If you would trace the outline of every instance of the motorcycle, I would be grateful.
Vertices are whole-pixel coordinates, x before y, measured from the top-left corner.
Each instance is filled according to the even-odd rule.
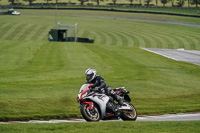
[[[114,89],[113,91],[114,91],[120,96],[123,101],[123,105],[118,105],[111,96],[107,96],[106,94],[101,91],[100,91],[97,89],[90,90],[89,87],[94,84],[83,84],[80,89],[77,99],[78,103],[80,103],[80,106],[79,106],[81,114],[86,121],[93,121],[108,120],[119,119],[119,117],[123,120],[135,121],[137,118],[137,113],[135,108],[131,103],[130,104],[131,100],[128,94],[129,92],[123,87]]]

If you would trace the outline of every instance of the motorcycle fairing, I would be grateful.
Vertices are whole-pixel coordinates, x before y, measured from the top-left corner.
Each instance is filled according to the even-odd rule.
[[[98,104],[101,110],[101,117],[103,118],[106,114],[106,105],[109,100],[109,97],[107,95],[103,94],[98,94],[96,93],[95,95],[87,97],[96,103],[97,104]]]

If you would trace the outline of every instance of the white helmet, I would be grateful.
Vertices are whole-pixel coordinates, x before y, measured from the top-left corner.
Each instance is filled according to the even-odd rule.
[[[87,82],[91,82],[96,76],[97,72],[96,70],[92,68],[88,68],[85,72]]]

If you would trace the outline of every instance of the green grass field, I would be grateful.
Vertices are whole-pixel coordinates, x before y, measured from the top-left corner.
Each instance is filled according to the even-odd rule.
[[[195,133],[199,133],[200,129],[199,125],[200,121],[189,121],[175,122],[171,122],[167,121],[169,122],[97,122],[77,123],[68,123],[48,124],[4,124],[0,124],[0,132],[3,133],[14,133],[18,132],[23,133],[64,133],[76,133],[80,132],[82,133],[86,133],[90,132],[91,133],[107,133],[122,132],[131,133],[135,132],[144,133],[150,132],[151,133],[172,133],[170,132],[177,133],[188,133],[190,132]]]
[[[55,20],[55,10],[20,10],[22,16],[0,15],[0,108],[0,121],[17,120],[65,118],[74,117],[82,118],[81,117],[76,98],[80,87],[85,81],[84,71],[89,67],[93,67],[97,69],[98,73],[104,77],[108,85],[113,88],[117,87],[124,86],[131,92],[130,95],[137,110],[139,115],[152,114],[158,114],[188,112],[195,112],[200,111],[200,66],[195,65],[188,63],[175,61],[140,49],[140,47],[153,48],[168,48],[172,49],[183,48],[193,50],[200,50],[200,33],[199,28],[193,27],[158,23],[137,21],[122,20],[114,18],[112,19],[88,17],[92,15],[101,16],[112,16],[137,17],[137,14],[100,12],[78,11],[58,11],[59,14]],[[94,44],[63,42],[48,42],[48,33],[51,28],[55,28],[55,24],[56,20],[65,23],[78,23],[78,36],[92,38],[96,41]],[[171,20],[182,22],[199,21],[199,18],[194,18],[174,17],[166,16]],[[144,14],[140,15],[142,17],[152,18]],[[89,16],[85,18],[82,14]],[[161,20],[164,16],[160,16]]]

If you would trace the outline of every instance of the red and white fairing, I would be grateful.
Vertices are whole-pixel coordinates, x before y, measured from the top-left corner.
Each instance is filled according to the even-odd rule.
[[[90,110],[92,110],[94,105],[94,102],[99,105],[99,106],[101,110],[101,118],[104,118],[106,114],[106,105],[109,100],[109,97],[107,95],[103,94],[101,94],[93,92],[90,91],[89,86],[93,85],[91,84],[83,84],[81,87],[77,98],[78,100],[81,104],[86,103],[90,106]],[[91,96],[90,94],[91,92]]]

